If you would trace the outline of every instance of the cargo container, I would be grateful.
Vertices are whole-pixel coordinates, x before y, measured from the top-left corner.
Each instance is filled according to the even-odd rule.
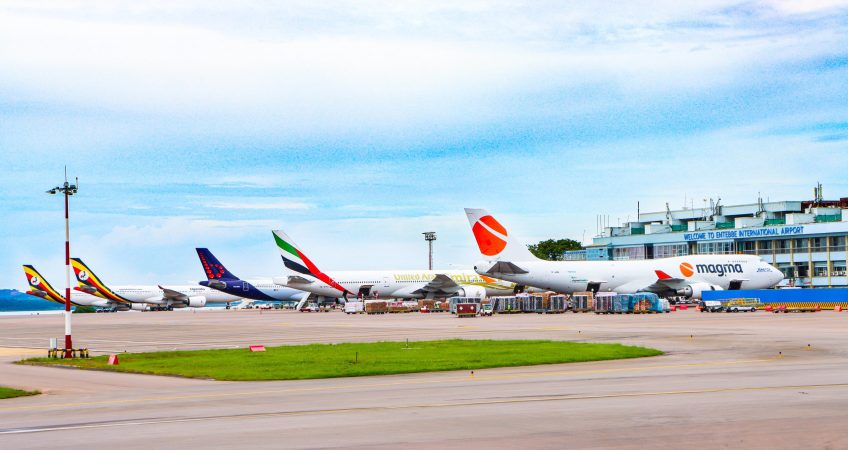
[[[572,310],[575,312],[588,312],[594,310],[594,292],[575,292],[572,296],[572,300],[573,306]]]
[[[632,311],[633,294],[619,294],[612,298],[612,312],[618,314],[627,313],[631,313]]]
[[[566,296],[561,294],[556,294],[550,296],[546,305],[545,306],[545,313],[554,313],[552,314],[564,313],[568,308],[568,301]]]
[[[458,318],[467,317],[474,317],[477,315],[479,308],[479,303],[457,303],[456,306],[456,314]]]
[[[653,293],[638,293],[632,294],[631,301],[631,310],[635,313],[659,313],[663,312],[659,297]]]
[[[388,307],[387,302],[383,301],[365,301],[365,310],[367,314],[384,314],[388,312]]]
[[[661,312],[666,313],[670,313],[671,311],[671,307],[670,303],[667,299],[663,298],[659,298],[661,308]]]
[[[478,305],[482,302],[481,298],[471,297],[452,297],[448,299],[449,310],[451,314],[456,314],[457,306],[461,304],[473,304]]]
[[[599,295],[595,300],[594,309],[595,314],[609,314],[613,312],[613,300],[616,295]]]
[[[364,313],[364,303],[360,301],[346,301],[344,308],[344,312],[347,314],[357,314]]]

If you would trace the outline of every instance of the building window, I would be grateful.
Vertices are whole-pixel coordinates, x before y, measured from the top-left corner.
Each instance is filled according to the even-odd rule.
[[[737,247],[741,253],[746,254],[752,255],[757,253],[755,249],[756,241],[745,241],[737,243]]]
[[[794,239],[794,245],[793,243],[794,252],[807,252],[808,250],[808,239],[804,238],[799,238],[801,239]]]
[[[772,245],[773,241],[769,240],[762,240],[764,241],[759,241],[759,249],[761,254],[766,253],[771,253],[772,249]]]
[[[845,251],[845,236],[832,236],[828,239],[830,239],[830,251]]]
[[[645,250],[644,246],[638,246],[636,247],[618,247],[613,249],[613,259],[618,260],[634,260],[645,259]]]
[[[668,244],[654,245],[654,258],[664,258],[688,255],[688,245],[684,243],[685,244]]]
[[[822,237],[811,238],[811,251],[816,252],[822,252],[826,251],[826,238]]]
[[[700,242],[698,245],[698,254],[731,254],[735,253],[734,247],[734,243],[732,242]]]
[[[828,274],[827,262],[825,261],[818,261],[814,263],[814,276],[817,277],[826,277]]]
[[[803,277],[808,277],[810,272],[809,269],[809,263],[807,262],[796,262],[795,264],[798,276],[798,277],[805,278]]]
[[[782,253],[789,253],[790,251],[790,241],[788,240],[775,240],[774,243],[775,249],[775,253],[781,254]]]
[[[842,260],[840,261],[832,261],[832,269],[831,276],[846,276],[846,261]]]

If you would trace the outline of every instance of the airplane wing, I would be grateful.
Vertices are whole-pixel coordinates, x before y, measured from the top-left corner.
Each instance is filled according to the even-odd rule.
[[[414,292],[417,293],[438,293],[449,294],[457,292],[461,286],[445,274],[437,274],[429,283]]]
[[[171,289],[165,288],[161,286],[157,286],[163,291],[163,296],[167,299],[177,301],[188,302],[189,299],[187,295]]]

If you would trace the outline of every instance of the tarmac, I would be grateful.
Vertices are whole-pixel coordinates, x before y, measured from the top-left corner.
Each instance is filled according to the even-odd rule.
[[[707,314],[690,310],[658,315],[530,314],[461,319],[445,314],[394,314],[374,316],[278,311],[219,311],[215,310],[74,315],[74,341],[98,354],[180,349],[243,348],[252,344],[276,345],[308,343],[450,338],[487,339],[539,338],[591,342],[620,342],[665,350],[665,356],[630,360],[388,376],[276,382],[229,382],[14,365],[16,359],[45,354],[48,339],[62,334],[62,316],[0,316],[0,385],[43,391],[39,396],[0,400],[0,448],[15,448],[393,448],[593,448],[774,448],[836,449],[848,447],[848,312]]]

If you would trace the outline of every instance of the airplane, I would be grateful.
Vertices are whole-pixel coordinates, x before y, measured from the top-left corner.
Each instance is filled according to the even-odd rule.
[[[289,276],[272,278],[275,283],[315,294],[322,301],[331,298],[343,297],[346,301],[348,296],[378,298],[395,298],[416,299],[458,296],[481,298],[489,296],[515,294],[515,284],[479,275],[470,270],[396,270],[344,271],[324,273],[294,244],[290,237],[280,230],[274,230],[272,234],[286,268],[295,273]]]
[[[158,285],[143,285],[117,286],[110,288],[97,277],[83,262],[80,258],[71,258],[71,264],[79,284],[76,290],[117,302],[123,302],[153,305],[170,309],[189,307],[203,307],[210,303],[229,303],[241,299],[239,297],[206,287],[194,286],[174,286],[169,288]]]
[[[23,268],[30,290],[25,293],[57,303],[65,305],[65,297],[55,290],[35,268],[31,265],[23,265]],[[144,310],[146,305],[122,301],[108,300],[83,292],[71,291],[71,304],[78,306],[88,306],[114,309],[119,311],[136,310]]]
[[[309,293],[287,287],[276,285],[271,278],[255,278],[248,280],[242,280],[226,269],[224,265],[206,248],[196,248],[197,254],[208,280],[197,283],[202,286],[206,286],[220,291],[247,299],[269,301],[299,301],[309,295]]]
[[[525,245],[509,234],[504,226],[485,210],[466,208],[465,212],[480,252],[484,259],[474,264],[475,271],[480,274],[529,286],[565,293],[584,291],[608,291],[620,293],[652,292],[662,296],[681,296],[700,300],[702,292],[712,290],[762,289],[774,286],[784,278],[782,272],[753,255],[695,255],[645,260],[605,261],[545,261],[534,256]]]

